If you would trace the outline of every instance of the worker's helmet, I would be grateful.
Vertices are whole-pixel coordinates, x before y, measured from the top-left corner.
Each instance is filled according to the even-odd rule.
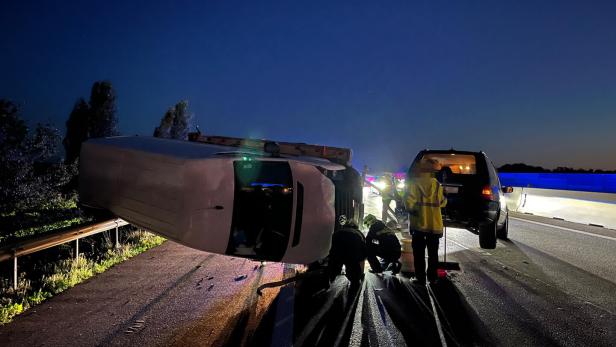
[[[377,220],[377,219],[374,215],[370,214],[369,214],[365,217],[364,218],[364,224],[368,227],[372,226]]]
[[[419,173],[433,173],[438,171],[441,169],[441,165],[437,160],[430,158],[424,158],[419,161],[419,162],[416,167],[416,171]]]

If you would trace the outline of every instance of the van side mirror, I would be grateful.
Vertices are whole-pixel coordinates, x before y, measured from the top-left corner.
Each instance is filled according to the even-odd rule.
[[[513,191],[513,187],[502,187],[501,189],[503,193],[512,193]]]

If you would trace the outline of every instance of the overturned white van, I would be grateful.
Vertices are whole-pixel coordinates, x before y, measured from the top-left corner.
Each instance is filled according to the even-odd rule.
[[[183,141],[136,136],[95,139],[83,143],[80,158],[80,201],[85,205],[108,210],[127,221],[182,244],[199,250],[254,259],[308,264],[327,256],[336,222],[335,187],[331,174],[348,168],[320,158],[276,155],[272,156],[262,151]]]

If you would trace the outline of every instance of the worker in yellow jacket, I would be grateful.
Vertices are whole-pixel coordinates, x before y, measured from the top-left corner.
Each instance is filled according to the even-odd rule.
[[[430,282],[435,282],[437,278],[438,255],[439,241],[443,234],[443,220],[440,208],[445,207],[447,202],[440,184],[434,177],[434,173],[440,170],[440,165],[437,161],[429,159],[423,159],[416,164],[411,175],[406,200],[406,207],[409,214],[409,223],[412,236],[412,245],[414,257],[415,273],[415,282],[423,285],[426,281],[425,256],[425,248],[428,248],[428,262],[427,277]]]

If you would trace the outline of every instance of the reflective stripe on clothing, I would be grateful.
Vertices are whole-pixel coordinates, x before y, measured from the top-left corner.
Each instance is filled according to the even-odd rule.
[[[429,175],[422,175],[415,178],[410,182],[406,201],[407,207],[411,214],[410,219],[410,229],[433,234],[442,234],[443,224],[441,210],[446,204],[446,200],[443,194],[443,188],[437,180]]]

